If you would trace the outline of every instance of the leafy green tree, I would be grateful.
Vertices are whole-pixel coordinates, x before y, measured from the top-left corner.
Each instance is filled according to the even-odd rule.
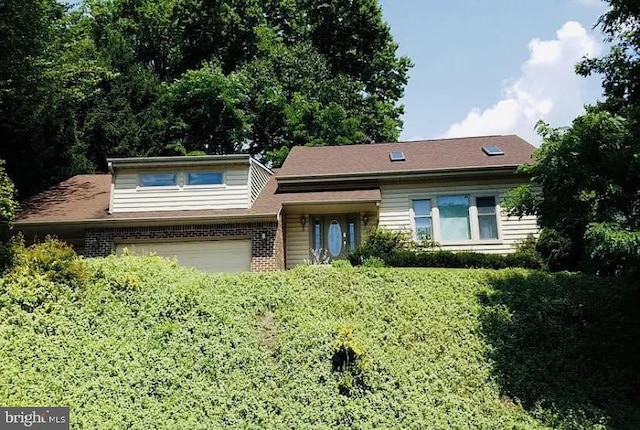
[[[31,0],[27,2],[4,2],[0,12],[1,16],[0,36],[3,46],[1,63],[6,66],[0,67],[0,133],[3,137],[3,144],[0,148],[0,156],[7,161],[7,169],[14,179],[21,196],[25,197],[55,182],[65,179],[74,173],[93,170],[93,166],[86,156],[81,127],[88,108],[99,95],[96,86],[106,71],[98,61],[97,54],[88,33],[86,18],[78,11],[71,11],[61,4],[47,0]]]
[[[525,173],[532,175],[532,182],[513,191],[506,200],[513,213],[518,215],[536,214],[543,231],[541,242],[543,251],[552,269],[577,269],[585,256],[584,236],[591,223],[614,222],[629,228],[638,228],[640,221],[636,210],[640,202],[637,190],[637,179],[640,175],[638,160],[634,155],[638,150],[638,143],[633,141],[628,131],[628,120],[597,108],[589,108],[586,114],[575,119],[571,127],[564,129],[554,129],[543,123],[538,124],[538,130],[543,138],[543,144],[535,154],[536,162],[521,169]]]
[[[246,113],[242,108],[247,96],[247,87],[242,76],[235,73],[225,75],[220,67],[209,64],[199,69],[186,72],[182,77],[169,87],[167,98],[174,115],[169,133],[176,138],[170,143],[177,148],[183,148],[183,152],[201,151],[212,153],[224,154],[241,152],[250,126],[245,118]]]
[[[612,46],[608,54],[600,58],[586,59],[578,65],[577,70],[581,75],[599,74],[603,76],[602,83],[605,99],[601,105],[604,109],[615,114],[620,114],[630,119],[640,111],[640,4],[633,0],[607,0],[610,6],[609,11],[599,19],[598,24],[607,37]],[[634,132],[637,132],[637,126],[632,126]]]
[[[221,0],[206,2],[199,0],[119,0],[108,2],[95,0],[88,3],[96,46],[118,76],[116,80],[124,89],[113,94],[116,86],[109,87],[97,113],[91,115],[87,145],[107,149],[121,155],[156,154],[197,150],[220,153],[242,150],[277,164],[283,158],[269,155],[302,144],[320,145],[356,143],[398,139],[402,109],[397,103],[402,96],[410,60],[396,55],[396,47],[376,1],[362,1],[326,3],[322,5],[304,0]],[[323,37],[330,28],[339,32],[330,37],[346,38],[339,45],[330,46]],[[146,74],[150,76],[145,85],[138,82],[129,88],[128,82],[140,80]],[[147,96],[138,101],[140,88],[148,88]]]
[[[396,54],[397,49],[376,0],[325,1],[293,0],[88,0],[73,6],[53,0],[6,0],[0,8],[0,40],[5,47],[0,54],[1,63],[7,65],[0,70],[0,131],[5,139],[0,152],[23,198],[74,174],[106,169],[105,157],[182,154],[198,150],[210,153],[247,152],[277,166],[292,146],[346,144],[398,139],[402,109],[398,102],[402,95],[411,61]]]
[[[610,273],[640,269],[638,232],[640,228],[640,41],[640,6],[633,0],[610,0],[611,10],[600,19],[600,25],[613,43],[610,53],[602,58],[584,60],[576,67],[579,74],[599,73],[603,75],[604,100],[588,108],[585,114],[575,119],[569,128],[552,128],[543,123],[538,123],[538,130],[544,142],[534,156],[536,162],[521,169],[532,176],[531,183],[512,191],[507,198],[507,205],[515,215],[536,214],[542,230],[538,246],[551,269],[581,269]]]

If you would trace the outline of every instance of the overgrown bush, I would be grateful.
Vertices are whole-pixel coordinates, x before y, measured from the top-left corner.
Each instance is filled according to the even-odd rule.
[[[356,396],[362,393],[369,388],[366,383],[366,372],[369,365],[364,349],[361,347],[355,337],[354,328],[350,326],[344,326],[336,333],[332,358],[332,370],[338,373],[339,377],[338,386],[340,394],[347,396]]]
[[[352,264],[370,267],[432,267],[455,268],[483,268],[500,269],[512,267],[519,267],[533,269],[543,269],[543,263],[535,248],[536,238],[531,238],[519,245],[515,253],[504,255],[479,253],[470,251],[460,252],[445,251],[436,248],[438,244],[430,241],[421,243],[415,243],[407,232],[398,232],[380,228],[368,234],[362,245],[355,250],[349,257]]]
[[[376,256],[372,256],[370,257],[366,257],[362,263],[362,266],[372,268],[378,268],[385,267],[386,265],[385,261],[381,258]]]
[[[394,231],[383,228],[377,228],[368,233],[363,243],[354,251],[349,255],[349,259],[353,265],[361,265],[367,259],[371,257],[377,257],[385,260],[400,251],[406,251],[411,249],[415,249],[415,244],[411,237],[410,233],[403,231]]]
[[[331,262],[331,266],[335,268],[348,268],[352,267],[351,263],[347,260],[343,260],[342,259],[338,260],[335,260]]]
[[[92,277],[78,295],[59,283],[48,282],[64,292],[55,302],[32,310],[20,305],[0,308],[0,404],[10,406],[37,404],[70,406],[72,413],[71,428],[146,429],[290,428],[517,429],[640,428],[637,388],[640,382],[637,366],[638,288],[623,286],[622,280],[571,274],[549,274],[525,271],[365,269],[302,265],[291,271],[255,274],[204,274],[159,257],[112,256],[102,259],[83,259]]]
[[[575,243],[568,237],[553,229],[542,228],[536,244],[536,249],[540,255],[546,267],[552,271],[558,271],[570,268],[574,269],[577,268],[581,257],[576,249]]]
[[[47,237],[45,241],[26,247],[20,238],[13,242],[13,266],[0,280],[0,306],[6,306],[17,305],[28,311],[33,311],[38,308],[50,309],[58,300],[73,299],[85,287],[89,277],[87,268],[85,264],[69,245],[51,237]]]
[[[12,261],[12,247],[11,243],[12,229],[12,225],[17,208],[17,203],[15,199],[15,189],[13,183],[5,172],[4,161],[0,159],[0,273],[10,266]]]
[[[516,253],[503,255],[497,254],[487,254],[467,251],[457,252],[438,250],[433,251],[423,251],[419,252],[409,251],[401,251],[386,259],[385,262],[388,266],[395,267],[430,267],[453,268],[477,268],[500,269],[515,267],[534,269],[541,269],[542,267],[538,257],[527,254],[520,254]]]
[[[517,244],[515,252],[511,255],[510,259],[523,262],[529,262],[524,266],[515,265],[515,267],[537,268],[548,269],[538,249],[538,239],[532,235],[528,235],[528,237]]]
[[[586,263],[584,266],[585,271],[596,273],[603,275],[614,275],[634,273],[638,273],[640,269],[640,232],[623,231],[619,226],[608,224],[592,224],[585,234],[586,251],[587,249]]]

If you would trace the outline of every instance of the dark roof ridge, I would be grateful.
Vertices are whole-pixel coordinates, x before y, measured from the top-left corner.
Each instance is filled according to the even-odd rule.
[[[432,138],[412,140],[387,141],[381,142],[358,143],[341,145],[295,145],[292,149],[300,147],[303,148],[315,148],[338,147],[349,147],[361,145],[365,145],[369,146],[374,145],[387,145],[404,144],[419,143],[440,142],[458,140],[469,140],[478,139],[497,138],[520,137],[516,134],[513,133],[509,134],[484,135],[460,137],[436,138]]]
[[[505,134],[485,135],[472,136],[458,137],[434,138],[421,139],[417,140],[402,140],[395,142],[384,142],[387,143],[406,143],[429,142],[449,141],[454,140],[464,140],[485,138],[506,137],[517,137],[517,135],[513,133],[509,134]]]

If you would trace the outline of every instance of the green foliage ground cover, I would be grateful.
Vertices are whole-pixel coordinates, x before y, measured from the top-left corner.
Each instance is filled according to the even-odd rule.
[[[570,274],[548,274],[523,270],[396,269],[307,266],[275,274],[209,275],[186,269],[158,257],[124,257],[79,261],[53,247],[44,252],[23,253],[21,263],[0,282],[0,405],[70,405],[73,428],[189,429],[242,428],[636,428],[640,426],[638,351],[638,291],[631,283]],[[60,254],[62,262],[52,263],[50,254]]]

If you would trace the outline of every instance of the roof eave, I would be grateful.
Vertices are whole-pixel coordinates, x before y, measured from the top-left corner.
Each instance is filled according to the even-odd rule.
[[[322,201],[314,200],[304,200],[283,202],[282,205],[283,206],[308,205],[309,204],[330,205],[341,204],[361,204],[378,203],[382,202],[380,198],[374,199],[371,198],[367,199],[355,199],[333,200],[320,200]]]
[[[143,217],[121,218],[108,218],[69,220],[31,221],[15,221],[14,226],[19,228],[22,227],[43,227],[53,225],[72,225],[92,227],[98,227],[102,225],[115,226],[143,223],[146,225],[155,225],[171,223],[181,223],[196,222],[200,223],[207,222],[215,222],[235,220],[249,220],[252,222],[258,222],[264,220],[271,221],[277,219],[277,212],[272,213],[262,213],[235,215],[218,215],[214,216],[208,215],[169,217]]]
[[[217,165],[232,164],[250,164],[251,156],[247,154],[229,154],[227,155],[186,156],[154,157],[120,158],[107,158],[109,169],[113,174],[113,169],[126,168],[180,166],[195,166],[213,164]]]
[[[318,181],[327,182],[341,181],[350,180],[354,181],[388,179],[411,179],[439,177],[456,176],[471,176],[481,174],[510,173],[515,174],[520,164],[514,165],[482,166],[475,166],[462,168],[444,169],[393,171],[381,171],[314,175],[286,175],[282,176],[276,175],[276,178],[279,184],[284,184],[305,183]]]

